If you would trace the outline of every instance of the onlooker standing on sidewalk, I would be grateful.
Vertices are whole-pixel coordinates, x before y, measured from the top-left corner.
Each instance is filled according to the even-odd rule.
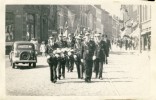
[[[126,38],[125,43],[125,50],[127,50],[128,46],[128,40]]]
[[[108,40],[107,35],[105,35],[105,39],[104,40],[106,43],[106,64],[108,64],[108,59],[107,59],[109,56],[109,52],[111,48],[111,44],[109,38]]]
[[[37,39],[33,38],[32,38],[30,42],[34,44],[37,55],[38,53],[38,44],[39,46]]]
[[[45,41],[42,41],[41,45],[40,46],[40,51],[42,54],[42,56],[46,56],[45,55],[46,48]]]

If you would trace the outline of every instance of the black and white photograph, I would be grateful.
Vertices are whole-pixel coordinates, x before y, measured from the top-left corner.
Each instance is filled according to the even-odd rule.
[[[5,95],[8,96],[78,96],[94,96],[117,97],[132,97],[145,98],[150,95],[151,83],[151,52],[153,43],[151,39],[154,33],[152,31],[152,10],[152,5],[147,3],[141,4],[132,4],[116,2],[112,3],[108,2],[109,3],[93,4],[43,4],[6,4],[5,7],[4,31],[5,41],[5,83]]]

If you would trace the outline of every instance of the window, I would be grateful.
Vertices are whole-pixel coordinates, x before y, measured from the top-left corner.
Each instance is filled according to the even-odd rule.
[[[147,13],[148,15],[147,10],[147,5],[145,5],[145,20],[147,20]]]
[[[5,27],[5,31],[6,35],[5,33],[6,38],[6,42],[9,42],[14,40],[14,13],[12,12],[6,12],[6,20]]]
[[[34,28],[35,24],[35,19],[33,14],[27,14],[27,27],[26,40],[30,40],[31,38],[35,38],[35,28],[34,30],[35,26]]]

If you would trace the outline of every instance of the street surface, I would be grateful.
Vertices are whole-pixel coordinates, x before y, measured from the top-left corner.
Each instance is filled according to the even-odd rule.
[[[56,84],[51,83],[50,78],[50,71],[46,61],[46,58],[44,57],[39,56],[38,59],[37,67],[35,68],[28,68],[30,67],[24,68],[13,69],[10,65],[8,56],[6,56],[6,95],[13,96],[137,96],[141,97],[145,96],[149,94],[149,78],[150,64],[150,60],[146,53],[142,53],[141,55],[136,54],[138,53],[124,51],[116,50],[115,49],[111,51],[110,56],[108,59],[108,65],[104,65],[103,74],[103,80],[95,79],[95,73],[93,73],[92,78],[92,82],[90,83],[85,83],[84,80],[80,79],[77,78],[76,66],[74,67],[74,71],[72,72],[67,72],[67,68],[66,71],[66,78],[64,79],[58,80]]]

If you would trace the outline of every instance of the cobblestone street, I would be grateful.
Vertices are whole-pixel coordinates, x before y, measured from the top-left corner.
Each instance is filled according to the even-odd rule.
[[[130,52],[112,51],[111,50],[110,56],[108,59],[108,65],[104,65],[103,74],[103,80],[95,79],[95,73],[93,73],[92,78],[92,82],[90,83],[85,83],[84,80],[80,79],[77,78],[76,67],[75,67],[73,72],[67,72],[67,69],[66,72],[66,78],[64,79],[58,80],[56,84],[51,83],[50,78],[50,73],[49,68],[46,62],[46,58],[44,57],[40,57],[39,55],[38,60],[37,67],[35,68],[12,69],[10,65],[8,56],[6,56],[6,95],[15,96],[138,96],[142,97],[148,94],[149,84],[149,77],[150,61],[147,55],[143,53],[140,56],[135,53]]]

